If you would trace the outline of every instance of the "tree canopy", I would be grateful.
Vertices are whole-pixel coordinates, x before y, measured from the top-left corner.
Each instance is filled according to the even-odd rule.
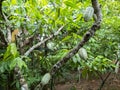
[[[120,9],[119,0],[0,0],[0,82],[2,87],[6,90],[14,90],[12,89],[19,90],[21,87],[21,90],[38,90],[38,88],[43,88],[51,81],[56,77],[62,76],[65,72],[69,72],[73,70],[79,71],[82,70],[82,76],[86,77],[88,73],[91,74],[96,75],[102,79],[101,75],[108,72],[114,72],[118,72],[119,62],[120,56]]]

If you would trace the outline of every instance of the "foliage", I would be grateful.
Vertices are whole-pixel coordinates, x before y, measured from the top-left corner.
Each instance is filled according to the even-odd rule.
[[[102,56],[97,56],[96,58],[91,61],[86,62],[82,63],[83,65],[82,64],[83,68],[83,72],[82,70],[83,77],[86,76],[87,72],[90,74],[92,73],[92,74],[96,75],[96,71],[101,73],[105,73],[107,71],[112,71],[115,67],[115,66],[112,62],[112,61]]]
[[[51,69],[54,63],[55,63],[69,52],[77,43],[81,41],[82,37],[87,30],[92,24],[93,20],[92,18],[89,22],[85,22],[83,16],[84,18],[84,12],[87,7],[91,6],[91,4],[90,0],[4,0],[3,3],[2,9],[4,14],[8,20],[6,22],[1,19],[0,18],[0,23],[4,23],[0,25],[0,33],[1,37],[0,42],[0,77],[2,77],[1,83],[4,82],[4,85],[7,81],[7,77],[9,74],[5,75],[7,74],[4,73],[9,72],[13,73],[14,68],[17,64],[23,72],[24,73],[30,87],[30,88],[34,88],[40,81],[42,76]],[[116,53],[118,49],[118,43],[120,43],[120,17],[119,12],[120,14],[120,9],[119,0],[100,0],[103,15],[103,19],[102,23],[101,28],[100,30],[96,32],[95,36],[90,39],[90,41],[83,47],[87,50],[88,57],[86,61],[83,61],[79,56],[79,54],[76,54],[62,69],[64,74],[65,73],[67,68],[67,71],[73,70],[80,67],[83,71],[83,76],[85,76],[85,74],[84,73],[97,71],[103,73],[110,71],[115,67],[113,63],[112,62],[116,57]],[[47,37],[51,34],[57,31],[61,25],[65,25],[64,29],[60,33],[59,35],[51,40],[48,41],[44,44],[34,50],[28,57],[24,57],[24,53],[30,48],[37,43],[41,41]],[[7,35],[8,33],[6,28],[9,26],[11,30],[12,33],[15,29],[18,29],[21,33],[20,32],[20,37],[16,37],[18,41],[14,43],[6,44],[2,41],[7,39]],[[20,43],[31,37],[33,37],[33,40],[29,39],[30,43],[28,43],[24,46],[20,48],[20,45],[24,45],[24,43],[22,44]],[[3,81],[6,80],[5,82]]]
[[[0,62],[0,73],[1,77],[0,75],[1,81],[0,82],[3,83],[4,87],[5,86],[10,83],[6,83],[7,81],[7,77],[11,75],[13,70],[15,69],[13,68],[17,65],[21,70],[23,67],[27,68],[27,65],[26,64],[19,55],[18,50],[17,52],[17,48],[15,44],[16,43],[10,43],[7,48],[6,52],[4,53],[3,58]],[[9,84],[12,86],[14,85],[12,84],[13,82]],[[18,84],[17,82],[16,85]]]
[[[25,63],[19,56],[15,43],[12,43],[8,45],[7,50],[4,55],[3,57],[3,61],[2,59],[0,63],[1,65],[0,66],[1,70],[0,68],[1,72],[1,73],[6,71],[7,69],[7,71],[12,70],[13,70],[16,65],[17,65],[21,68],[23,67],[21,66],[27,67]]]

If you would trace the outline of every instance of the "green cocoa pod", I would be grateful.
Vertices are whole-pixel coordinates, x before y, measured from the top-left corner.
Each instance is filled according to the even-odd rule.
[[[41,81],[41,83],[43,86],[47,84],[48,84],[48,83],[51,78],[51,77],[50,73],[46,73],[43,77]]]
[[[54,50],[55,44],[53,42],[49,42],[48,44],[47,42],[47,47],[52,50]]]
[[[93,7],[87,7],[84,13],[84,21],[87,22],[88,21],[93,17],[94,11]]]
[[[86,49],[82,48],[80,48],[79,52],[78,52],[81,59],[87,60],[86,59],[88,58]]]

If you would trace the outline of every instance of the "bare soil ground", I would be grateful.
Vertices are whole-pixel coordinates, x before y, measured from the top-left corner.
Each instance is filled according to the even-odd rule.
[[[55,86],[55,90],[98,90],[99,86],[100,88],[101,80],[99,79],[97,79],[93,77],[93,78],[89,80],[83,79],[79,82],[79,83],[73,80],[71,81],[66,82],[68,81],[66,81],[63,83],[59,83]],[[113,74],[111,75],[110,76],[107,80],[105,84],[106,85],[104,85],[102,90],[120,90],[120,74],[115,74],[117,75]],[[104,78],[106,75],[103,75]]]

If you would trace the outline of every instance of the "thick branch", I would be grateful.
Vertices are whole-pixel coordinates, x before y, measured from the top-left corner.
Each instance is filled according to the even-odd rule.
[[[47,38],[33,46],[23,55],[28,56],[33,50],[41,45],[47,41],[53,38],[53,37],[58,35],[61,30],[62,30],[64,26],[61,26],[58,30],[58,31],[51,35]]]
[[[89,30],[90,31],[87,31],[83,38],[81,42],[77,45],[65,56],[53,66],[50,72],[52,76],[54,73],[56,73],[57,70],[62,67],[63,63],[64,64],[72,57],[78,52],[81,47],[83,47],[83,46],[94,34],[96,30],[100,28],[100,24],[102,19],[102,16],[100,6],[98,2],[98,0],[90,0],[92,1],[92,5],[94,9],[95,13],[94,11],[95,15],[96,13],[97,19]]]

